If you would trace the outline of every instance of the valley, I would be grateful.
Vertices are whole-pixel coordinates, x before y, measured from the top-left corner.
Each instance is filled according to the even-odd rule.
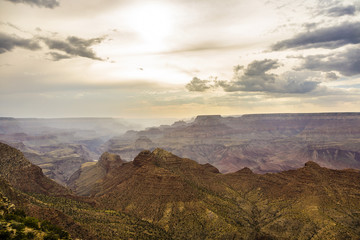
[[[27,216],[36,218],[40,227],[44,220],[57,227],[55,233],[45,228],[29,230],[40,239],[47,234],[58,234],[80,239],[298,239],[358,239],[360,235],[360,129],[360,113],[323,113],[319,114],[287,114],[245,115],[237,117],[224,117],[217,115],[198,116],[191,120],[139,130],[120,128],[119,132],[110,130],[116,126],[110,124],[105,132],[102,123],[95,127],[93,118],[88,126],[83,122],[61,129],[36,121],[9,119],[0,119],[0,190],[3,206],[13,206]],[[0,222],[16,235],[6,214]],[[17,218],[20,225],[27,217]]]
[[[238,117],[221,117],[220,115],[200,116],[189,122],[177,122],[170,126],[153,127],[142,131],[129,131],[123,135],[112,138],[104,144],[104,150],[110,152],[118,154],[125,160],[130,161],[137,155],[139,151],[148,149],[152,150],[158,147],[163,148],[179,156],[193,159],[201,164],[209,163],[215,166],[223,173],[234,172],[245,167],[249,168],[257,173],[277,172],[301,167],[306,161],[314,161],[327,167],[336,169],[351,168],[360,168],[360,127],[360,113],[322,113],[320,114],[269,114],[245,115]]]
[[[360,235],[360,170],[333,170],[322,167],[314,162],[309,161],[301,168],[278,173],[258,174],[252,172],[248,167],[233,173],[223,174],[209,164],[199,164],[192,160],[179,157],[165,150],[158,148],[153,151],[142,151],[132,162],[123,162],[118,155],[104,154],[94,168],[79,172],[73,179],[73,191],[85,196],[77,196],[49,179],[40,172],[36,176],[30,174],[35,166],[26,160],[20,151],[1,143],[0,151],[2,171],[0,173],[1,193],[19,209],[24,209],[27,214],[48,221],[62,228],[75,238],[88,239],[357,239]],[[91,178],[100,169],[103,175],[97,175],[97,181],[89,182],[80,180]],[[11,170],[6,167],[9,161],[2,156],[11,156],[11,161],[15,167]],[[15,174],[21,171],[25,181],[19,184]],[[39,186],[33,189],[32,181],[36,181]],[[24,162],[29,167],[23,168]]]

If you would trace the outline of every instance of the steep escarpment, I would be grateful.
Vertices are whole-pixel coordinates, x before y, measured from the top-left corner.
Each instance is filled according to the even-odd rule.
[[[28,161],[20,151],[5,144],[0,143],[0,176],[9,181],[11,185],[25,192],[40,193],[61,195],[62,194],[69,194],[70,191],[44,176],[40,167],[34,165]]]
[[[96,187],[93,196],[98,203],[98,207],[123,212],[161,227],[174,239],[216,239],[220,238],[247,239],[305,239],[313,237],[324,239],[332,238],[339,239],[355,239],[360,236],[360,232],[357,227],[360,222],[360,172],[356,170],[332,170],[321,167],[315,162],[308,161],[303,168],[264,175],[253,173],[248,167],[230,174],[221,174],[216,168],[209,164],[201,165],[189,159],[179,157],[167,151],[158,148],[153,151],[143,151],[132,161],[118,166],[105,175],[101,182],[101,187]]]
[[[215,166],[223,173],[234,172],[244,167],[248,167],[258,173],[277,172],[301,167],[306,161],[314,161],[327,167],[339,169],[348,168],[360,168],[360,163],[356,158],[360,144],[360,113],[315,113],[307,114],[252,114],[239,117],[222,117],[218,115],[197,116],[193,122],[179,122],[170,126],[164,126],[137,132],[133,131],[123,135],[112,138],[103,146],[107,151],[121,155],[124,160],[131,161],[141,150],[148,149],[153,150],[158,146],[179,156],[193,159],[202,164],[209,163]],[[332,150],[322,151],[329,145],[333,146]],[[143,144],[137,144],[140,139],[144,139]],[[338,150],[341,154],[337,155]]]
[[[304,167],[296,170],[291,170],[275,174],[268,174],[262,175],[254,174],[247,170],[222,176],[235,191],[243,193],[246,199],[250,201],[250,208],[252,212],[253,219],[256,218],[256,226],[264,232],[278,239],[355,239],[359,237],[360,232],[358,227],[360,222],[360,216],[358,200],[360,188],[358,183],[360,175],[360,172],[356,170],[333,170],[321,167],[317,164],[313,162],[307,162]]]
[[[96,189],[100,184],[103,179],[109,172],[114,171],[124,163],[118,155],[112,154],[105,152],[101,156],[98,162],[87,163],[82,165],[80,169],[73,174],[70,178],[67,184],[69,188],[73,190],[79,195],[86,196],[91,195],[92,192],[96,192]]]
[[[12,172],[4,162],[0,178],[0,190],[1,194],[20,207],[30,216],[49,221],[69,232],[73,238],[110,240],[117,239],[358,239],[360,235],[360,170],[332,170],[309,160],[302,168],[277,173],[257,174],[247,167],[233,173],[222,174],[211,164],[201,164],[186,158],[181,158],[165,150],[158,148],[152,151],[144,150],[131,162],[123,162],[119,156],[105,152],[97,163],[83,167],[89,171],[79,171],[74,178],[74,188],[84,187],[91,197],[77,197],[70,195],[60,195],[50,192],[23,192],[14,179],[18,179],[16,172]],[[6,152],[5,160],[11,160],[16,168],[29,165],[17,150],[5,145],[1,153]],[[24,180],[34,185],[32,175],[23,174]],[[80,185],[89,180],[91,184]],[[95,176],[96,181],[90,181]]]
[[[44,225],[41,229],[48,233],[55,229],[60,230],[57,232],[62,232],[61,228],[69,232],[72,236],[87,239],[95,239],[88,229],[85,228],[72,219],[72,218],[60,211],[51,207],[48,202],[43,202],[34,196],[41,196],[46,199],[47,198],[55,197],[73,199],[79,199],[75,196],[69,190],[58,184],[44,175],[39,167],[32,164],[28,161],[20,151],[0,142],[0,194],[13,203],[19,209],[25,212],[29,217],[35,217],[41,219],[34,225],[34,219],[30,218],[26,221],[32,221],[32,225],[35,229],[35,235],[40,234],[38,226]],[[12,226],[18,225],[23,223],[15,224],[14,221],[19,221],[23,218],[13,216],[13,213],[8,219],[15,218],[12,222]],[[51,227],[52,230],[47,229],[46,226],[51,226],[50,222],[56,226]]]
[[[45,175],[59,183],[65,185],[71,175],[83,164],[87,162],[91,162],[99,158],[104,151],[101,149],[101,145],[112,137],[123,133],[127,130],[140,127],[120,119],[106,118],[65,118],[51,119],[29,118],[4,118],[0,117],[0,141],[18,149],[22,151],[27,159],[31,162],[42,168]]]
[[[329,167],[334,166],[335,168],[342,169],[349,168],[349,166],[352,168],[360,169],[360,143],[356,140],[350,140],[346,141],[337,142],[310,144],[308,145],[305,153],[307,158],[317,162],[321,162],[323,166]]]

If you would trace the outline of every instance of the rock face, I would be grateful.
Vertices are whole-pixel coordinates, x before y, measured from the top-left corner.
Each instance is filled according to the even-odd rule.
[[[135,142],[135,148],[138,149],[149,149],[153,148],[154,144],[153,143],[148,137],[144,136],[140,136]]]
[[[115,170],[119,167],[123,165],[124,162],[121,160],[120,156],[106,152],[101,155],[101,156],[98,162],[87,163],[82,165],[82,167],[71,176],[67,184],[70,189],[71,189],[79,195],[87,196],[91,195],[92,192],[97,191],[97,188],[100,187],[101,182],[106,175]]]
[[[0,143],[0,176],[7,180],[13,186],[25,192],[39,193],[57,195],[62,195],[69,194],[70,191],[44,176],[40,167],[34,165],[28,161],[20,151],[5,144]]]
[[[118,167],[122,166],[123,162],[124,163],[121,159],[119,155],[113,154],[106,152],[102,154],[98,162],[98,164],[103,170],[104,168],[105,173],[107,173],[111,170]]]
[[[101,186],[94,184],[92,196],[99,205],[98,207],[122,212],[150,222],[162,228],[174,239],[330,239],[356,239],[360,236],[360,170],[332,170],[321,167],[317,163],[310,161],[306,162],[304,167],[279,173],[262,175],[253,173],[248,167],[234,173],[226,174],[219,173],[217,169],[209,164],[201,165],[190,159],[182,158],[162,149],[157,148],[153,151],[143,151],[132,161],[113,168],[99,181]]]
[[[11,201],[11,208],[14,209],[24,210],[29,217],[35,217],[39,219],[48,221],[55,225],[53,229],[60,230],[59,226],[64,229],[64,228],[75,237],[83,239],[95,240],[88,230],[81,226],[70,217],[62,212],[53,207],[48,203],[44,203],[43,199],[59,198],[64,197],[67,201],[78,198],[72,194],[69,190],[58,184],[44,175],[39,167],[32,164],[28,161],[20,151],[0,142],[0,195]],[[16,221],[19,221],[19,215],[15,221],[11,220],[11,226],[17,226]],[[35,193],[41,199],[36,199],[31,195],[27,195]],[[20,213],[21,221],[25,220],[24,216]],[[42,236],[36,235],[36,239],[42,239]],[[3,209],[0,205],[0,216]],[[7,224],[2,221],[3,226]],[[36,229],[40,230],[36,224]],[[35,220],[26,218],[26,220]],[[27,232],[30,230],[27,226]],[[1,206],[1,196],[0,198],[0,204]]]
[[[87,186],[90,191],[91,198],[55,194],[44,186],[48,180],[54,184],[50,189],[61,193],[62,187],[42,175],[36,175],[36,182],[33,175],[28,173],[28,168],[32,166],[19,151],[1,143],[0,148],[0,194],[25,209],[28,215],[48,220],[68,231],[73,238],[110,240],[117,239],[334,239],[360,239],[360,170],[331,170],[311,161],[306,162],[304,167],[298,169],[262,175],[253,173],[248,167],[233,173],[222,174],[214,167],[209,164],[202,165],[192,160],[179,157],[165,150],[158,148],[152,151],[143,150],[132,162],[123,162],[119,156],[107,153],[103,154],[97,163],[92,164],[92,170],[78,172],[74,179],[90,180],[94,172],[101,170],[101,177]],[[21,171],[23,179],[19,182],[19,171]],[[40,194],[25,194],[22,190]],[[29,189],[28,183],[36,187]]]
[[[15,134],[0,135],[0,141],[5,138],[5,143],[22,151],[27,159],[36,165],[41,167],[45,175],[59,183],[65,185],[65,183],[72,174],[84,163],[93,161],[95,154],[85,146],[87,144],[91,146],[91,143],[82,144],[74,143],[61,143],[62,140],[58,139],[65,136],[61,134],[55,135],[45,135],[33,136],[23,133],[17,133]],[[101,145],[102,142],[97,144]],[[71,137],[71,135],[65,137]]]
[[[129,134],[116,137],[108,141],[103,147],[108,151],[121,155],[124,160],[129,161],[135,158],[140,151],[148,149],[153,150],[158,146],[179,156],[193,159],[202,164],[209,163],[215,166],[223,173],[234,172],[246,167],[257,173],[277,172],[301,167],[306,161],[314,161],[324,166],[337,169],[350,168],[360,168],[360,117],[360,113],[315,113],[313,114],[264,114],[244,115],[240,117],[222,117],[218,115],[199,116],[191,123],[180,122],[167,127],[152,128],[141,132],[133,131]],[[147,137],[147,142],[152,144],[139,146],[138,139]]]
[[[124,133],[127,130],[137,126],[119,119],[107,118],[71,118],[49,119],[39,119],[35,118],[31,119],[24,118],[20,119],[12,118],[4,118],[0,117],[0,141],[5,143],[22,151],[27,159],[42,168],[45,175],[59,183],[65,185],[71,175],[83,164],[87,162],[91,162],[99,158],[104,151],[101,149],[101,145],[113,136]]]
[[[28,151],[23,154],[33,163],[41,167],[45,175],[50,178],[63,185],[65,185],[66,182],[75,171],[80,168],[83,163],[92,162],[92,157],[90,152],[87,148],[82,145],[78,144],[54,144],[56,145],[44,146],[37,148],[37,151]]]

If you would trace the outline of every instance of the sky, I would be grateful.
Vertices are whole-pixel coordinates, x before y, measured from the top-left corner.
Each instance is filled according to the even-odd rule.
[[[240,115],[254,113],[337,112],[360,112],[360,0],[190,0],[75,0],[0,0],[0,116],[19,117],[111,117],[134,118],[188,118],[203,114]]]

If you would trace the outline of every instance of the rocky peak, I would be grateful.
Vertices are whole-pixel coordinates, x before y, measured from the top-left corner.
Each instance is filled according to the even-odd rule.
[[[246,167],[244,167],[244,168],[238,171],[237,172],[237,173],[242,174],[254,174],[250,168]]]
[[[169,157],[173,156],[173,154],[161,148],[156,148],[152,153],[154,156],[160,158]]]
[[[198,115],[194,121],[195,124],[209,126],[220,124],[222,119],[221,115]]]
[[[4,144],[0,142],[0,169],[1,167],[3,173],[19,166],[23,167],[28,166],[32,165],[31,164],[28,160],[26,160],[22,152],[6,144]]]
[[[317,169],[321,169],[320,165],[312,161],[309,161],[305,163],[305,168]]]
[[[98,164],[106,170],[106,172],[110,172],[108,171],[112,169],[120,166],[124,163],[120,157],[119,155],[110,153],[108,152],[104,152],[101,156],[99,160]]]
[[[142,151],[137,155],[133,161],[133,164],[136,166],[143,166],[147,161],[148,163],[151,156],[151,152],[148,150],[144,150]]]
[[[171,127],[180,127],[188,125],[187,124],[185,121],[181,120],[179,121],[177,121],[172,124]]]
[[[205,171],[215,173],[220,173],[218,169],[212,165],[208,163],[204,164],[202,166]]]
[[[163,166],[170,167],[178,166],[184,163],[184,159],[181,158],[173,154],[172,153],[160,148],[156,148],[152,153],[152,154],[154,158],[154,163],[159,166]]]
[[[44,175],[40,167],[34,165],[28,161],[20,151],[5,144],[0,143],[0,176],[9,182],[12,186],[25,192],[48,194],[61,195],[61,194],[65,195],[70,193],[70,191],[62,186],[51,180]]]
[[[142,166],[146,164],[147,163],[152,163],[158,166],[160,166],[167,167],[176,165],[176,166],[180,165],[183,161],[182,159],[175,155],[165,150],[160,148],[157,148],[152,152],[145,150],[139,153],[138,156],[134,158],[133,164],[137,166]]]

